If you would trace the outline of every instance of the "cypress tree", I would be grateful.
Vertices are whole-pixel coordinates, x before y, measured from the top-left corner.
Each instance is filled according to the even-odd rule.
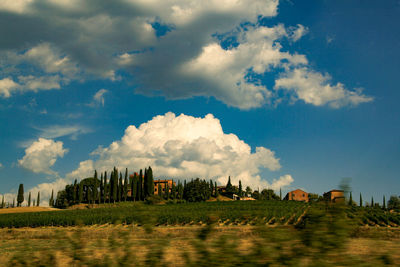
[[[359,206],[362,207],[363,205],[361,192],[360,195],[360,199]]]
[[[140,169],[139,178],[139,184],[138,189],[140,190],[138,190],[140,195],[138,196],[140,196],[139,200],[144,200],[144,195],[145,197],[143,187],[143,173],[142,169]]]
[[[94,177],[94,179],[92,187],[93,187],[92,194],[92,199],[94,205],[95,203],[95,202],[98,198],[98,189],[97,191],[98,185],[98,177],[97,170],[95,170]]]
[[[120,174],[119,180],[118,191],[118,201],[120,202],[122,201],[123,193],[122,175],[121,171]]]
[[[82,180],[79,184],[78,197],[78,204],[82,203],[83,199],[83,185]]]
[[[239,192],[238,193],[239,197],[242,197],[243,192],[242,189],[242,184],[240,179],[239,182]]]
[[[36,203],[34,198],[33,201],[32,205],[33,207],[36,206]]]
[[[176,187],[173,180],[172,181],[172,185],[171,192],[173,201],[174,200],[176,199]]]
[[[100,186],[100,193],[99,204],[103,202],[104,200],[104,182],[103,173],[101,173]]]
[[[280,187],[280,200],[282,200],[282,191]]]
[[[147,168],[145,168],[144,173],[143,182],[143,186],[144,198],[148,197],[149,195],[149,193],[148,188],[149,190],[148,183],[148,177]]]
[[[163,198],[163,194],[162,187],[159,179],[158,181],[158,195],[162,198]]]
[[[105,171],[104,174],[104,197],[103,202],[106,203],[107,198],[108,200],[109,194],[109,187],[107,179],[107,171]]]
[[[383,196],[383,209],[386,209],[386,203],[385,196]]]
[[[214,184],[215,191],[215,195],[217,198],[219,194],[218,190],[217,183],[215,180],[215,186]]]
[[[128,187],[128,181],[127,172],[127,168],[126,170],[125,177],[124,181],[123,190],[124,201],[126,202],[127,201]]]
[[[212,180],[210,178],[210,186],[211,196],[214,196],[214,184]]]
[[[371,207],[374,207],[374,200],[372,196],[371,199]]]
[[[36,203],[38,207],[40,204],[40,191],[38,191],[37,199]]]
[[[29,192],[28,199],[28,207],[32,206],[31,205],[31,192]]]
[[[132,196],[134,201],[138,200],[139,196],[138,191],[139,190],[138,187],[138,177],[136,171],[133,176],[132,187]]]
[[[166,188],[165,191],[166,189],[165,197],[166,195],[166,200],[169,200],[170,195],[168,181],[166,184]]]
[[[20,207],[24,200],[24,189],[23,184],[20,184],[19,186],[17,198],[17,206]]]
[[[2,199],[1,208],[4,208],[5,207],[4,196],[3,194]]]
[[[147,171],[148,188],[148,191],[150,195],[154,195],[154,181],[153,172],[151,167],[150,165]]]
[[[228,180],[226,187],[226,192],[228,193],[232,193],[232,188],[231,179],[229,175]]]
[[[349,205],[352,206],[353,204],[352,196],[352,192],[350,192],[349,201]]]
[[[53,189],[51,195],[49,202],[49,206],[52,207],[54,206],[54,194]]]
[[[13,198],[13,201],[12,208],[16,207],[15,206],[15,198]]]
[[[78,190],[77,179],[74,180],[73,193],[73,204],[76,204],[77,203],[77,199],[79,198]],[[53,206],[54,204],[54,196],[53,198]]]

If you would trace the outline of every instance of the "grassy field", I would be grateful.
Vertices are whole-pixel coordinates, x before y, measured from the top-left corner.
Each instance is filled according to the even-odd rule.
[[[212,227],[198,226],[164,226],[151,228],[117,225],[101,225],[101,226],[0,229],[0,266],[7,266],[159,266],[230,266],[234,265],[261,266],[269,265],[277,266],[366,266],[399,265],[400,233],[399,229],[363,228],[354,236],[346,240],[343,246],[324,252],[318,252],[318,247],[307,247],[298,233],[293,227],[287,226],[270,227],[264,226],[216,226]]]
[[[59,209],[47,207],[16,207],[14,208],[8,208],[0,209],[0,214],[17,213],[38,212],[49,211],[55,211],[59,210]]]

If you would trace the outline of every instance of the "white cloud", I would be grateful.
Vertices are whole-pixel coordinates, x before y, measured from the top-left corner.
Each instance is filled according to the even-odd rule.
[[[10,97],[10,96],[12,92],[13,91],[18,88],[18,84],[13,81],[12,78],[8,77],[7,78],[1,79],[0,82],[0,95],[1,95],[6,98]]]
[[[94,103],[96,103],[104,107],[104,102],[105,102],[104,98],[104,94],[108,92],[106,89],[99,89],[101,90],[97,91],[93,97]]]
[[[236,184],[240,178],[244,185],[257,186],[274,186],[278,184],[282,186],[290,184],[291,180],[286,176],[269,184],[266,180],[261,178],[260,173],[264,168],[275,171],[281,168],[279,161],[274,152],[264,147],[257,147],[253,153],[250,146],[233,134],[224,133],[219,120],[209,113],[204,119],[185,115],[176,116],[172,113],[168,113],[155,117],[146,123],[141,124],[138,128],[132,125],[127,128],[121,140],[113,142],[109,147],[100,147],[91,154],[98,159],[82,161],[77,169],[67,175],[67,179],[82,178],[92,175],[94,170],[101,171],[111,170],[115,165],[121,169],[128,167],[136,170],[151,165],[157,177],[188,179],[197,177],[218,179],[220,183],[225,183],[229,175]]]
[[[319,106],[327,104],[335,108],[341,107],[347,105],[357,105],[361,103],[369,102],[373,100],[373,98],[362,94],[361,90],[352,91],[346,90],[343,84],[339,83],[335,85],[330,84],[331,77],[328,75],[323,75],[317,72],[315,72],[306,68],[297,68],[290,72],[289,72],[276,81],[275,89],[279,89],[291,91],[295,92],[295,98],[302,100],[307,103]]]
[[[272,17],[277,15],[279,0],[212,0],[208,1],[184,0],[128,0],[101,2],[60,1],[50,0],[12,1],[1,1],[0,9],[14,13],[8,20],[1,24],[8,41],[0,44],[0,60],[5,57],[7,64],[0,67],[7,78],[3,78],[4,87],[0,87],[0,95],[7,97],[21,85],[20,91],[46,89],[56,89],[72,80],[83,81],[90,79],[108,79],[112,81],[132,79],[136,92],[147,95],[160,94],[168,98],[177,99],[199,96],[214,97],[228,105],[242,109],[249,109],[282,102],[279,95],[265,85],[260,77],[267,76],[273,81],[280,72],[276,87],[284,89],[283,77],[290,76],[293,68],[308,68],[310,73],[319,73],[310,69],[305,55],[287,52],[284,46],[289,46],[307,33],[308,29],[304,26],[299,24],[294,27],[279,24],[272,27],[259,26],[258,17]],[[342,86],[344,96],[339,105],[354,105],[373,99],[363,96]],[[36,82],[21,84],[12,75],[19,72],[24,77],[37,77]],[[162,36],[157,38],[157,29],[151,25],[156,22],[170,29]],[[230,36],[237,43],[228,48],[222,46],[221,39],[227,40]],[[302,80],[292,79],[290,86],[298,88],[302,86]],[[29,63],[36,68],[19,68],[20,63]],[[324,91],[316,94],[325,94],[325,86],[318,86],[313,89]],[[319,105],[318,101],[305,101],[313,105]],[[322,105],[327,103],[333,106],[332,102],[321,101]],[[46,82],[37,82],[45,76]],[[294,42],[282,42],[283,38]],[[119,75],[120,71],[129,75]]]
[[[54,125],[44,128],[40,128],[36,127],[35,129],[39,130],[40,132],[40,136],[44,138],[51,139],[52,139],[65,136],[70,136],[71,140],[76,140],[79,135],[84,134],[91,132],[91,129],[88,128],[80,125]]]
[[[18,164],[22,167],[35,173],[43,173],[48,174],[57,175],[57,173],[50,169],[56,162],[57,158],[62,157],[69,151],[63,148],[63,142],[59,141],[55,142],[54,140],[42,138],[39,138],[37,141],[33,142],[30,146],[25,149],[25,154],[22,159],[18,160]]]
[[[10,77],[5,78],[0,81],[0,96],[7,98],[11,96],[11,94],[17,91],[23,92],[28,91],[32,91],[36,92],[40,90],[60,89],[60,78],[57,76],[45,76],[37,77],[30,75],[26,76],[19,76],[17,83]]]

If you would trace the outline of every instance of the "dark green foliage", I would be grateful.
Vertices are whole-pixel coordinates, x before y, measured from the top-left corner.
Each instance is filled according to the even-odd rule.
[[[24,189],[23,184],[20,184],[19,186],[17,198],[17,206],[20,207],[24,200]]]
[[[372,196],[371,199],[371,207],[374,207],[374,200]]]
[[[349,203],[347,204],[352,205],[353,205],[352,192],[350,192],[349,199]]]
[[[116,202],[118,199],[118,171],[115,166],[114,169],[114,171],[112,172],[110,184],[111,188],[111,195],[113,203],[117,203]]]
[[[13,198],[12,208],[16,207],[15,206],[15,198]]]
[[[128,181],[127,168],[126,170],[125,177],[123,187],[123,200],[126,201],[127,201],[128,189],[129,188]]]
[[[79,190],[77,182],[77,179],[74,180],[73,191],[73,197],[72,201],[74,205],[75,204],[78,202],[79,196],[79,192],[78,192]],[[54,205],[54,197],[53,199],[53,207]]]
[[[208,184],[205,180],[201,180],[197,178],[186,184],[185,189],[184,187],[185,193],[184,191],[185,200],[192,202],[204,201],[209,199],[211,194],[209,185]]]
[[[278,197],[272,189],[263,189],[259,197],[260,200],[279,200],[279,195]]]
[[[105,197],[104,192],[105,194],[104,189],[104,182],[103,173],[101,174],[100,187],[100,196],[99,203],[104,203]]]
[[[174,201],[176,198],[176,187],[173,180],[172,181],[171,193],[171,197]]]
[[[155,195],[154,194],[154,180],[152,168],[151,169],[150,165],[147,171],[147,184],[149,196]]]
[[[239,184],[238,193],[239,197],[242,197],[243,195],[242,185],[241,180],[239,180]]]
[[[169,200],[170,196],[170,189],[168,183],[166,183],[165,192],[165,199],[168,200]]]
[[[144,200],[145,198],[145,194],[143,186],[144,185],[143,178],[144,178],[142,169],[140,169],[139,176],[139,183],[138,188],[139,188],[138,192],[140,197],[139,200]]]
[[[217,183],[216,181],[214,186],[215,190],[215,197],[218,197],[219,193],[218,190]]]
[[[281,201],[282,199],[282,191],[280,187],[280,192],[279,197]]]
[[[138,200],[138,177],[136,173],[134,173],[131,185],[131,190],[132,198],[134,201]]]
[[[399,211],[400,209],[400,198],[396,196],[391,196],[388,202],[388,209],[391,210],[395,210]]]
[[[52,190],[51,196],[49,200],[49,206],[52,207],[54,206],[54,191]],[[30,201],[30,192],[29,194],[29,203]]]
[[[105,170],[104,175],[104,196],[103,203],[106,203],[107,198],[109,201],[110,192],[109,194],[110,187],[107,180],[107,173]]]
[[[227,194],[231,194],[235,193],[235,190],[231,183],[231,179],[229,175],[228,180],[226,187],[226,192]]]
[[[384,195],[383,198],[383,207],[381,208],[386,209],[386,200]]]
[[[40,204],[40,191],[38,191],[37,200],[36,201],[36,205],[39,206]]]
[[[5,208],[4,195],[2,197],[1,208]]]
[[[158,192],[158,196],[161,198],[165,197],[162,195],[164,195],[162,189],[161,183],[159,181],[157,190]]]
[[[214,188],[214,184],[212,180],[210,178],[210,183],[209,181],[210,185],[211,196],[215,197]]]
[[[32,206],[31,205],[31,192],[29,192],[28,199],[28,207]]]
[[[363,202],[361,192],[360,195],[359,206],[362,207],[363,206]]]
[[[118,187],[118,202],[122,201],[123,197],[123,190],[122,177],[122,173],[120,172],[119,182]]]
[[[83,201],[83,183],[79,183],[78,198],[78,204],[82,203]]]
[[[252,189],[248,186],[247,186],[245,191],[246,195],[247,196],[251,196],[252,192]]]

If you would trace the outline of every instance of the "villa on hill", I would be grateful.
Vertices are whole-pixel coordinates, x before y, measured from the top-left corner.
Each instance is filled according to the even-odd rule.
[[[285,200],[291,200],[298,201],[309,202],[309,198],[308,193],[300,189],[296,189],[296,190],[291,191],[287,193],[284,199]]]
[[[344,203],[345,201],[344,192],[343,190],[339,190],[333,189],[335,190],[332,190],[323,194],[324,199],[327,201],[334,203]]]

